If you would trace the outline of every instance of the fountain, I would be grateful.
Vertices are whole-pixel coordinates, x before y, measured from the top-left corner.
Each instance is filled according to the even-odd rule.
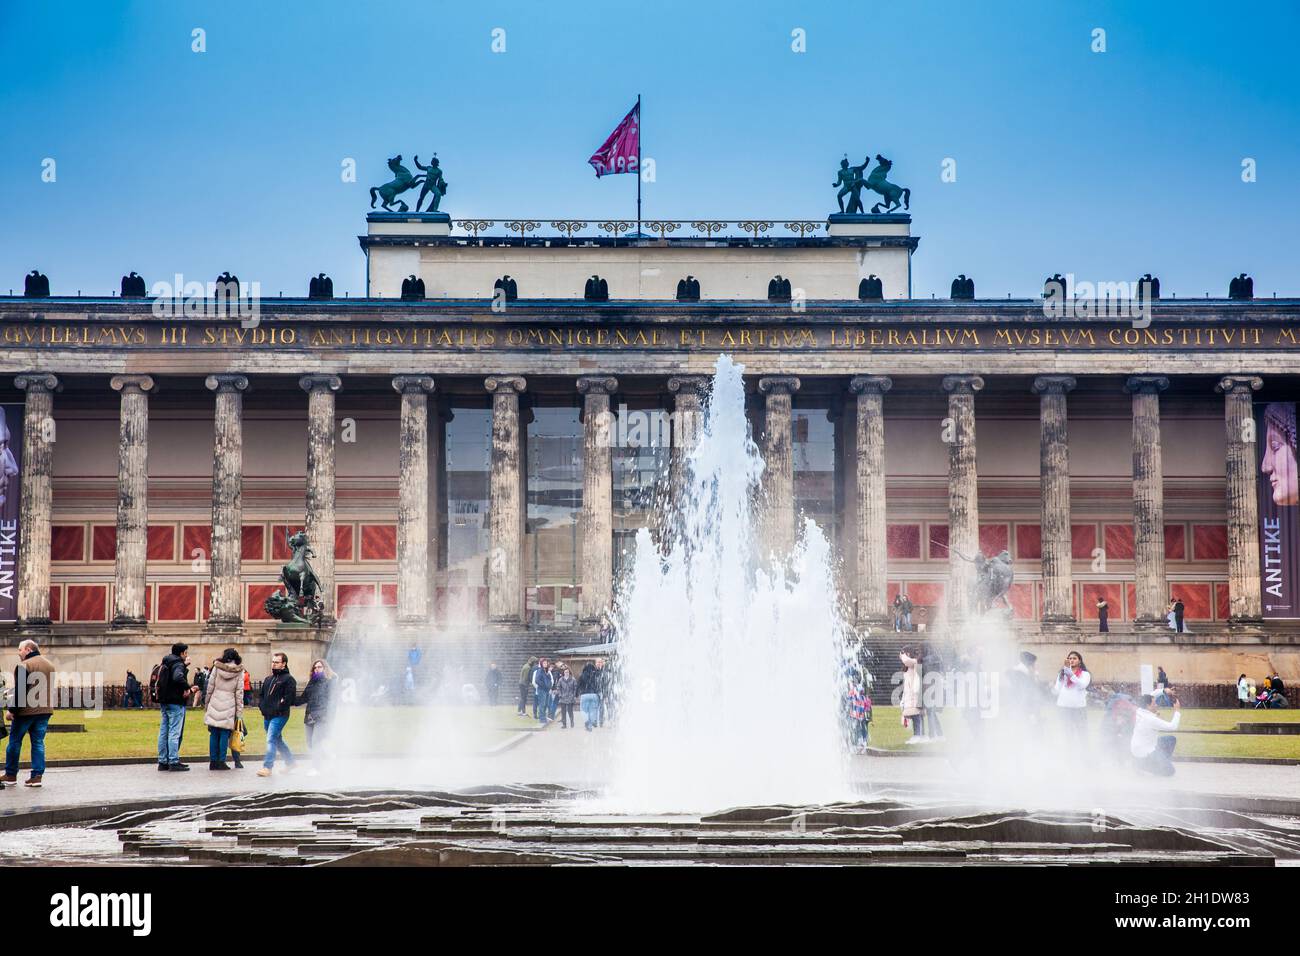
[[[762,555],[756,537],[756,488],[764,467],[745,416],[743,366],[720,355],[698,443],[689,455],[682,514],[657,547],[646,528],[638,532],[631,572],[621,585],[617,627],[622,695],[612,777],[604,802],[626,811],[712,810],[744,803],[806,803],[846,798],[850,793],[842,734],[840,670],[845,637],[833,575],[831,547],[816,524],[805,520],[800,541],[792,555]]]

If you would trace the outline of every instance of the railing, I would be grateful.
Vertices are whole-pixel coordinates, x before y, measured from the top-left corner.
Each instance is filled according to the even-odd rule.
[[[826,229],[825,220],[789,219],[725,221],[708,219],[692,220],[655,220],[641,221],[642,234],[656,239],[679,238],[709,239],[744,236],[756,240],[762,238],[778,238],[773,234],[786,231],[798,238],[806,238]],[[603,237],[614,238],[635,236],[637,224],[636,220],[506,219],[465,218],[452,220],[452,230],[462,230],[472,238],[477,238],[499,224],[509,234],[527,239],[547,225],[558,235],[566,239]]]

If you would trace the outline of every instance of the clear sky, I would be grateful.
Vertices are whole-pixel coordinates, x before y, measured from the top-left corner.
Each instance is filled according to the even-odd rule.
[[[832,181],[840,157],[882,153],[895,162],[890,179],[913,189],[915,295],[944,295],[958,271],[975,277],[979,296],[1035,295],[1050,272],[1110,283],[1157,273],[1167,296],[1224,296],[1231,274],[1251,272],[1258,295],[1299,295],[1300,91],[1295,55],[1300,5],[1294,2],[899,2],[891,4],[711,0],[593,3],[560,0],[400,2],[221,0],[118,3],[0,0],[0,290],[18,289],[30,268],[48,273],[55,294],[108,294],[132,268],[151,282],[180,273],[207,282],[226,268],[270,294],[304,295],[310,274],[329,272],[339,294],[364,290],[364,258],[358,246],[371,186],[387,180],[386,156],[438,153],[450,187],[442,207],[453,216],[556,218],[634,215],[632,176],[596,178],[585,160],[642,93],[644,155],[655,160],[657,180],[644,186],[647,218],[821,218],[835,208]],[[356,161],[357,182],[342,182],[342,163]],[[1257,181],[1242,182],[1242,162],[1255,160]],[[206,52],[191,51],[195,28],[205,30]],[[505,53],[491,50],[496,28],[505,30]],[[793,52],[795,29],[805,30],[806,52]],[[955,160],[956,181],[941,180],[946,159]],[[1093,52],[1095,29],[1105,30],[1105,52]],[[41,180],[46,159],[54,159],[55,182]]]

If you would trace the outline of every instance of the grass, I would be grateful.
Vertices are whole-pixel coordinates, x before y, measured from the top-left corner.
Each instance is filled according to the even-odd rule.
[[[402,754],[425,733],[431,735],[435,742],[480,751],[502,742],[519,731],[536,729],[534,722],[517,719],[513,705],[493,707],[451,706],[362,708],[361,713],[365,724],[362,738],[368,754]],[[105,710],[98,714],[77,710],[56,710],[50,726],[84,723],[87,732],[48,733],[46,739],[47,759],[55,760],[156,757],[159,711],[148,708],[141,710]],[[184,758],[207,759],[209,738],[201,709],[191,708],[187,713],[181,753]],[[249,732],[244,753],[263,754],[266,744],[261,714],[249,707],[243,716]],[[295,753],[307,749],[302,707],[294,707],[283,738]],[[24,760],[29,756],[24,743]]]
[[[1300,735],[1258,735],[1227,733],[1207,733],[1203,731],[1234,731],[1239,722],[1260,723],[1300,723],[1300,710],[1185,709],[1179,724],[1177,756],[1203,756],[1249,758],[1285,758],[1300,759]],[[870,743],[873,748],[887,750],[914,749],[906,745],[912,730],[902,727],[899,707],[875,707],[870,732]],[[933,754],[959,749],[967,736],[965,717],[960,711],[946,710],[939,715],[946,738],[945,743],[924,746],[919,752]],[[1103,715],[1101,710],[1089,708],[1090,730],[1096,735]],[[1050,722],[1055,716],[1050,707],[1044,707],[1043,719]],[[1162,708],[1161,715],[1167,719],[1171,711]]]

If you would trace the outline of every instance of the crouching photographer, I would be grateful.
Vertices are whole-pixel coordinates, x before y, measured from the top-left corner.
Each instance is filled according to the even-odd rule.
[[[1171,759],[1176,745],[1176,738],[1171,734],[1161,735],[1159,731],[1173,731],[1178,728],[1181,715],[1181,704],[1177,697],[1165,692],[1172,699],[1173,717],[1170,721],[1161,720],[1154,696],[1147,694],[1142,695],[1136,713],[1130,748],[1140,770],[1160,776],[1171,776],[1176,772]]]

